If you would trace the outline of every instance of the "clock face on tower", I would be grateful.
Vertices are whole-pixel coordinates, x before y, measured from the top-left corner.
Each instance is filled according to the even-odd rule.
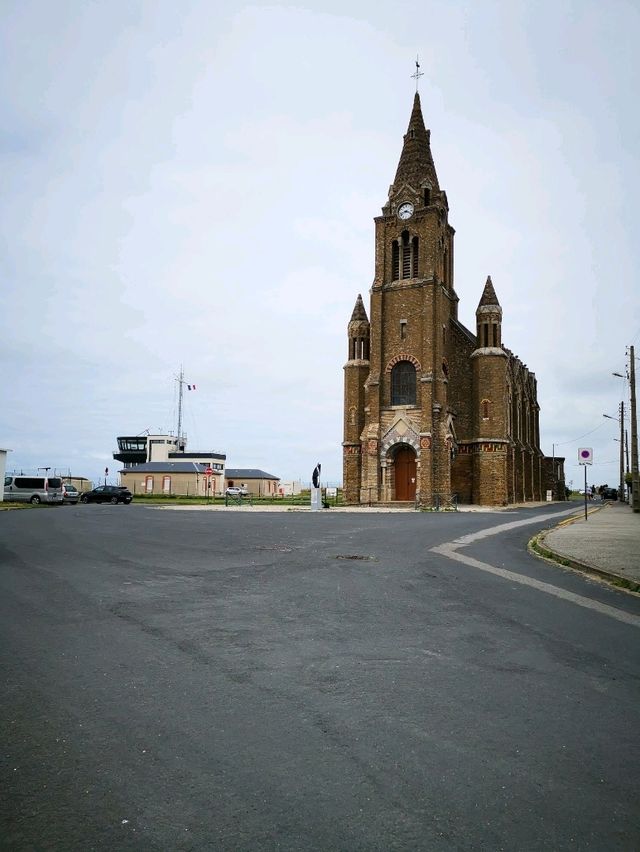
[[[414,209],[413,205],[409,202],[405,202],[399,206],[398,211],[398,217],[402,220],[407,220],[413,215]]]

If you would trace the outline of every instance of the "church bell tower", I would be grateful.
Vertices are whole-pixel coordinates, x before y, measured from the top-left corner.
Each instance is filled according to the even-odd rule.
[[[440,187],[430,147],[430,131],[425,128],[419,94],[416,94],[396,173],[381,215],[375,218],[375,276],[370,292],[369,319],[359,296],[348,328],[349,356],[345,369],[345,406],[343,460],[345,498],[348,503],[433,503],[435,499],[448,500],[451,494],[451,466],[455,448],[455,412],[450,408],[448,388],[450,372],[450,321],[457,318],[457,298],[453,281],[453,253],[454,231],[448,221],[448,206],[446,194]]]

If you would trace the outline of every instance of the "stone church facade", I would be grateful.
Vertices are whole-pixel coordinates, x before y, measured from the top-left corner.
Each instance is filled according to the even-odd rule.
[[[396,175],[381,216],[375,218],[375,273],[368,316],[362,298],[358,295],[348,328],[348,360],[345,366],[343,480],[345,501],[350,504],[405,502],[442,506],[455,497],[461,503],[501,505],[542,499],[546,485],[545,462],[539,443],[539,410],[535,375],[502,343],[502,311],[491,278],[487,279],[477,307],[475,333],[458,321],[458,297],[454,288],[454,228],[449,224],[447,196],[439,184],[430,148],[430,132],[425,127],[417,92]]]

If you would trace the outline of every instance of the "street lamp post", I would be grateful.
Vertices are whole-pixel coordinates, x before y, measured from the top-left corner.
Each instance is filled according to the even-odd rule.
[[[636,400],[635,377],[635,361],[634,346],[630,346],[630,376],[631,408],[631,440],[632,444],[631,449],[632,485],[632,504],[634,512],[640,512],[640,483],[638,467],[638,443],[637,423]]]
[[[633,344],[629,349],[630,364],[629,373],[625,376],[616,372],[612,375],[622,378],[628,378],[630,385],[631,431],[631,469],[632,485],[631,502],[634,512],[640,512],[640,479],[638,469],[638,443],[637,420],[635,376],[635,352]],[[628,450],[627,452],[627,467],[628,465]]]

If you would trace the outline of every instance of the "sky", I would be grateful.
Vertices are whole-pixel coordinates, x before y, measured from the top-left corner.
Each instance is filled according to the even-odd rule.
[[[616,484],[619,478],[619,434],[618,405],[628,394],[626,352],[632,343],[640,356],[639,130],[640,6],[635,2],[589,0],[368,2],[353,0],[283,4],[176,0],[4,0],[0,40],[0,364],[0,447],[10,448],[6,469],[32,471],[43,465],[94,480],[121,467],[112,457],[118,435],[176,431],[178,372],[197,390],[185,393],[184,424],[190,450],[226,453],[228,467],[260,468],[281,478],[308,481],[318,460],[328,483],[342,481],[343,366],[347,358],[347,326],[358,292],[368,302],[374,263],[374,226],[395,173],[413,101],[415,57],[421,57],[420,95],[440,184],[447,193],[456,240],[455,281],[461,322],[475,330],[475,310],[489,273],[503,309],[503,342],[537,375],[542,450],[566,457],[566,478],[577,487],[585,475],[577,463],[578,447],[594,449],[588,482]]]

